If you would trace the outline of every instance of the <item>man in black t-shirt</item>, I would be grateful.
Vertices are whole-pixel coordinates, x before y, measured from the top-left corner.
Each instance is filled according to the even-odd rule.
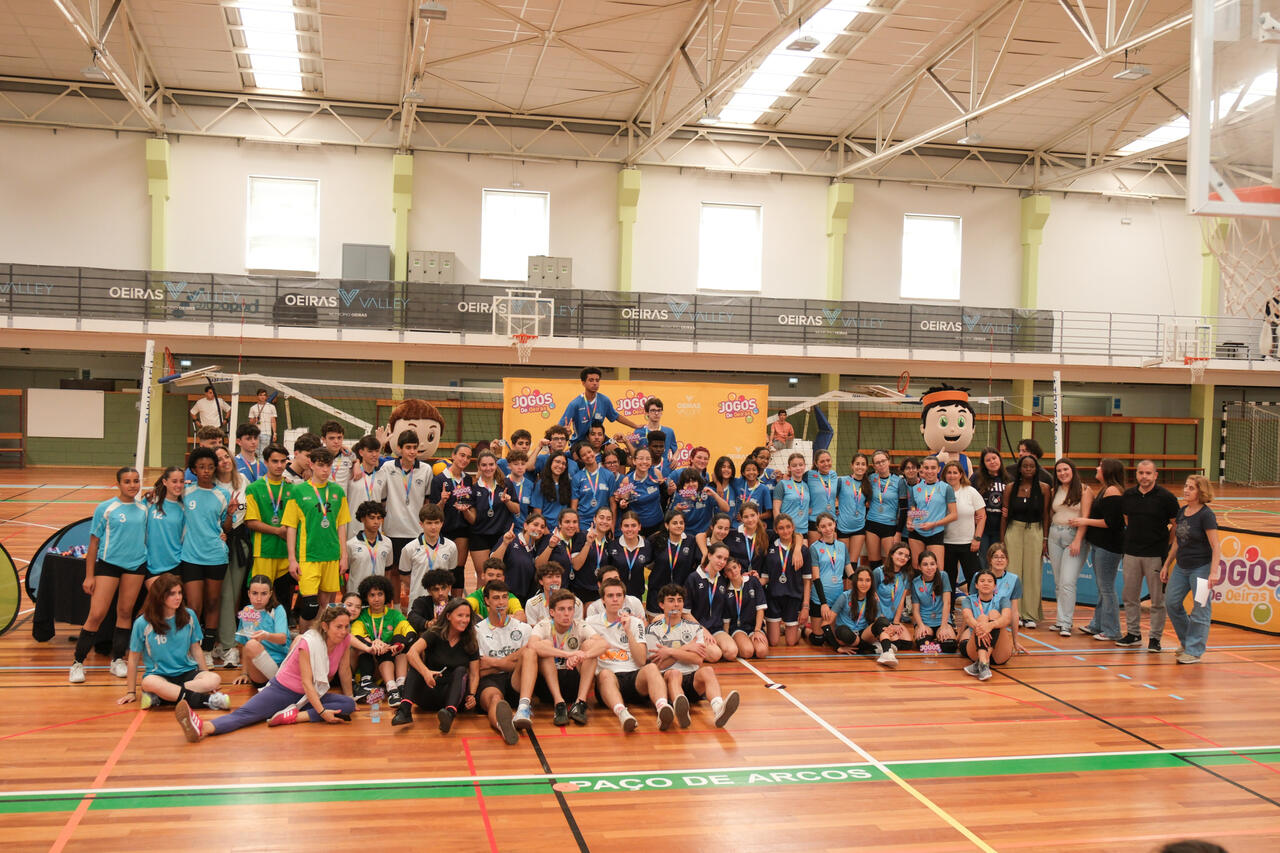
[[[1017,483],[1019,479],[1018,462],[1023,456],[1030,455],[1035,457],[1040,464],[1040,470],[1038,476],[1039,480],[1049,486],[1051,490],[1056,488],[1051,464],[1047,469],[1043,463],[1044,451],[1035,439],[1027,438],[1019,441],[1016,447],[1016,455],[1014,464],[1006,466],[1006,472],[1011,482]]]
[[[1124,583],[1122,596],[1127,633],[1115,644],[1119,646],[1135,646],[1141,644],[1141,587],[1145,577],[1150,597],[1151,610],[1148,651],[1161,652],[1160,639],[1165,622],[1164,587],[1159,574],[1169,547],[1169,529],[1179,510],[1176,496],[1156,483],[1157,473],[1155,464],[1150,460],[1142,460],[1137,464],[1136,475],[1138,485],[1125,491],[1122,497],[1122,508],[1125,520],[1123,570]]]

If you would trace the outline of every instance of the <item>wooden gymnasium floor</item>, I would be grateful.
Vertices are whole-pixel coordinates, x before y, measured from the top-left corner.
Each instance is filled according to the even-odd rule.
[[[1280,639],[1215,625],[1204,664],[1179,668],[1169,652],[1160,655],[1036,631],[1027,633],[1028,655],[1018,656],[985,684],[964,676],[957,660],[931,662],[908,654],[896,671],[800,648],[755,664],[718,664],[721,684],[742,693],[742,708],[725,730],[712,728],[706,709],[696,709],[692,728],[659,734],[651,711],[637,709],[640,731],[624,737],[611,714],[593,707],[590,726],[553,729],[546,709],[539,709],[535,735],[508,749],[480,719],[462,719],[445,738],[428,722],[393,732],[387,713],[376,727],[363,710],[343,729],[304,725],[277,731],[261,726],[189,747],[168,711],[143,712],[114,703],[123,688],[93,656],[85,685],[66,684],[73,629],[61,624],[53,642],[34,643],[27,614],[0,642],[1,831],[5,849],[143,850],[397,849],[420,839],[458,851],[653,849],[669,851],[806,849],[1150,851],[1169,838],[1204,836],[1234,851],[1274,851],[1280,843],[1280,739],[1275,708],[1280,697]],[[87,515],[109,492],[110,471],[33,470],[0,472],[0,540],[20,562],[57,525]],[[1280,496],[1268,494],[1221,500],[1214,506],[1233,524],[1278,527]],[[233,703],[245,701],[246,687],[230,687]],[[1163,644],[1177,645],[1170,628]]]

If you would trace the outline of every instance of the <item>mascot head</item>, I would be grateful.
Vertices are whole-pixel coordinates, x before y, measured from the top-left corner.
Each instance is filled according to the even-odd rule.
[[[972,441],[975,431],[975,412],[969,400],[968,389],[956,388],[944,383],[938,386],[930,387],[922,397],[921,432],[926,446],[935,453],[962,454]]]
[[[398,446],[397,441],[400,434],[411,429],[415,431],[419,439],[418,454],[421,459],[430,459],[435,453],[439,445],[443,428],[443,419],[438,410],[429,402],[419,399],[409,399],[398,404],[391,414],[389,422],[387,442],[391,453],[396,454]]]

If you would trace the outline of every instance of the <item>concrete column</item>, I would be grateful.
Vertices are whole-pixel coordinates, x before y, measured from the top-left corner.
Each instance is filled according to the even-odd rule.
[[[1038,288],[1039,250],[1043,240],[1043,231],[1050,212],[1050,197],[1046,195],[1031,195],[1021,199],[1021,213],[1020,240],[1023,251],[1020,302],[1020,308],[1033,309],[1038,307]]]
[[[170,144],[167,139],[146,139],[144,153],[147,176],[147,191],[150,198],[150,224],[149,269],[154,272],[167,270],[167,203],[169,199],[170,161]],[[165,464],[162,453],[164,388],[157,381],[167,373],[161,342],[157,342],[152,375],[146,465],[150,467],[161,467]],[[164,308],[162,302],[149,307],[148,313],[162,320]]]
[[[834,183],[828,186],[826,211],[827,263],[827,299],[834,301],[843,301],[843,264],[849,215],[854,197],[854,185],[850,183]]]
[[[396,359],[391,361],[391,382],[401,385],[405,384],[406,362],[402,359]],[[405,399],[403,388],[392,388],[391,393],[391,399],[398,402]]]
[[[407,255],[409,250],[408,229],[408,218],[412,203],[412,191],[414,167],[414,159],[412,154],[394,154],[392,165],[393,190],[392,197],[392,207],[395,219],[392,249],[394,268],[394,281],[403,282],[407,279]]]
[[[634,227],[637,220],[637,207],[643,178],[639,169],[630,168],[621,170],[618,174],[617,195],[619,230],[618,286],[619,292],[631,292],[632,282],[634,251]]]
[[[1015,379],[1012,383],[1012,391],[1013,403],[1018,413],[1025,415],[1030,413],[1033,405],[1034,387],[1034,379]],[[1032,438],[1033,424],[1029,419],[1020,423],[1020,429],[1017,433],[1019,439]],[[1016,447],[1006,449],[1011,456],[1015,451]]]
[[[1217,427],[1217,419],[1220,413],[1215,404],[1215,386],[1211,384],[1192,384],[1190,388],[1190,416],[1200,421],[1199,438],[1196,451],[1198,458],[1197,464],[1204,469],[1202,473],[1214,480],[1217,475],[1217,454],[1220,442],[1220,436]]]

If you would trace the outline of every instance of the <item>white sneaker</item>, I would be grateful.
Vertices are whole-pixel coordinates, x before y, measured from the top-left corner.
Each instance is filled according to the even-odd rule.
[[[126,678],[128,675],[128,667],[127,662],[123,659],[117,658],[112,661],[110,665],[110,674],[118,678]]]
[[[890,645],[885,647],[877,659],[877,663],[885,666],[889,668],[895,668],[898,664],[894,648]]]
[[[220,692],[211,692],[206,704],[209,709],[216,710],[230,710],[230,700],[227,694]]]
[[[1072,636],[1072,632],[1070,626],[1060,626],[1059,630],[1059,634],[1061,637],[1068,638]]]
[[[714,725],[718,728],[723,728],[739,707],[740,699],[739,695],[737,691],[730,691],[724,698],[723,703],[714,718]]]
[[[241,663],[240,649],[232,647],[224,650],[222,657],[223,667],[231,669],[240,667]]]
[[[211,669],[215,668],[215,664],[213,655],[211,651],[204,651],[204,660],[206,669]]]
[[[84,665],[79,662],[74,662],[69,669],[69,683],[84,683],[86,679]]]
[[[620,718],[621,729],[626,733],[630,733],[636,730],[638,723],[635,717],[629,711],[625,711]]]

